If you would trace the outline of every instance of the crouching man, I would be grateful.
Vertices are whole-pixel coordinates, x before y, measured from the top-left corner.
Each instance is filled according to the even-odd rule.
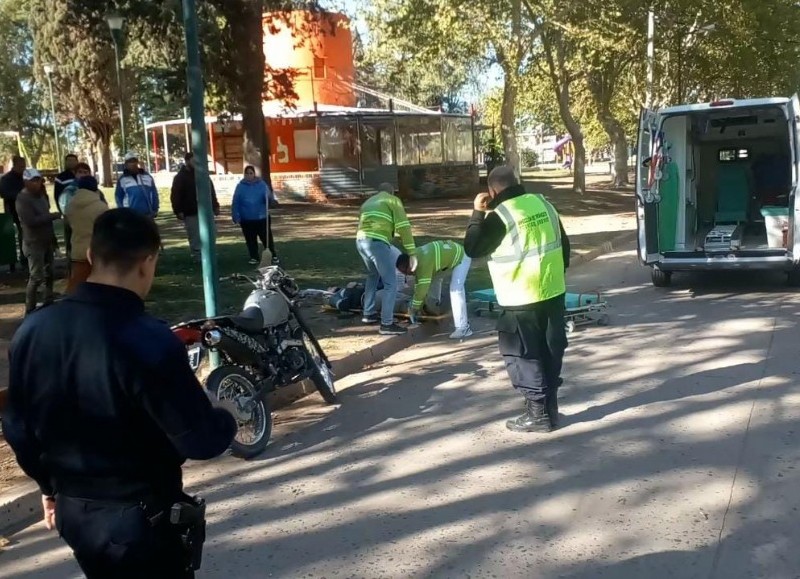
[[[437,285],[438,299],[441,299],[442,282],[446,271],[451,271],[450,296],[455,329],[449,338],[458,340],[467,338],[472,335],[467,313],[465,283],[471,264],[471,258],[467,256],[462,245],[452,241],[434,241],[418,248],[416,256],[418,261],[416,270],[412,271],[411,256],[402,253],[396,260],[397,270],[406,275],[416,275],[414,293],[409,313],[412,323],[416,323],[416,316],[421,309],[435,279]]]

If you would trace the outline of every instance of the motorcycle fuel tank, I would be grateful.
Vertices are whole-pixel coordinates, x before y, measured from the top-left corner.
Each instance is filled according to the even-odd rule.
[[[264,327],[273,327],[284,323],[288,321],[290,313],[288,305],[283,297],[276,292],[267,290],[255,290],[249,296],[244,305],[245,310],[252,307],[258,307],[263,315],[264,323]]]

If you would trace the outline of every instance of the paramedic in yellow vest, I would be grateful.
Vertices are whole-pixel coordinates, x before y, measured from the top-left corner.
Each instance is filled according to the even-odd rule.
[[[570,245],[556,210],[543,196],[526,192],[511,167],[497,167],[488,176],[488,193],[481,193],[475,198],[474,211],[467,229],[464,246],[467,255],[472,258],[488,257],[488,264],[497,300],[502,309],[497,325],[499,345],[511,383],[525,398],[525,414],[506,422],[507,429],[517,432],[549,432],[557,427],[558,417],[557,391],[561,383],[562,360],[567,344],[564,316],[565,312],[565,270],[569,263]]]
[[[395,323],[394,314],[397,291],[396,259],[390,244],[395,236],[399,236],[404,250],[410,257],[412,272],[417,268],[416,248],[410,224],[401,200],[393,194],[394,188],[391,184],[384,183],[379,186],[379,192],[364,202],[360,210],[360,219],[357,235],[357,249],[367,269],[367,278],[365,284],[364,305],[362,322],[366,324],[380,324],[379,332],[383,335],[400,335],[407,332],[406,328]],[[381,313],[378,317],[376,310],[376,295],[379,278],[382,282],[384,291],[381,302]]]
[[[452,273],[450,285],[450,298],[455,330],[450,336],[451,339],[462,340],[472,335],[467,313],[465,283],[472,260],[465,254],[463,246],[453,241],[434,241],[420,247],[417,251],[418,264],[415,273],[415,286],[409,313],[413,324],[422,307],[435,279],[438,289],[433,290],[438,293],[437,299],[441,299],[441,284],[447,271]],[[406,275],[411,275],[410,257],[404,253],[397,257],[397,270]]]

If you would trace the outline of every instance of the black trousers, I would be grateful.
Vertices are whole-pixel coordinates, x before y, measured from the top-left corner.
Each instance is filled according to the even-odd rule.
[[[546,398],[557,395],[563,362],[563,357],[568,344],[564,322],[565,308],[565,295],[532,305],[523,310],[504,309],[499,318],[497,325],[499,346],[512,385],[528,400],[543,403]]]
[[[267,219],[252,221],[241,221],[241,227],[249,254],[252,259],[260,259],[260,253],[258,249],[258,241],[260,240],[264,248],[269,248],[274,258],[276,254],[271,227],[271,219]]]
[[[78,563],[88,579],[192,579],[195,572],[185,570],[187,559],[178,533],[168,520],[168,512],[155,524],[149,519],[157,513],[147,511],[139,504],[80,499],[58,495],[56,499],[56,524],[59,534],[71,548]]]
[[[23,253],[23,234],[20,220],[16,208],[15,202],[4,199],[4,212],[11,215],[17,232],[17,241],[19,261],[23,267],[27,267],[27,259]]]

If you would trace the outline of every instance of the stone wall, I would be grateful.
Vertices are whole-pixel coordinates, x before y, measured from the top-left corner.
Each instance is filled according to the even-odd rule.
[[[479,175],[478,168],[473,165],[425,165],[421,166],[398,167],[399,196],[404,199],[416,199],[475,195],[479,190]]]
[[[275,173],[271,175],[272,184],[277,196],[279,200],[291,200],[326,203],[328,199],[321,187],[321,180],[319,172],[304,172],[300,173]]]

